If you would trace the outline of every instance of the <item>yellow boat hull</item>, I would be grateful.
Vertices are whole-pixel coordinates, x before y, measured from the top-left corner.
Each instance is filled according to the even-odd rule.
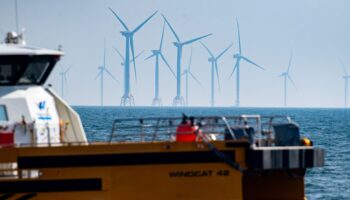
[[[225,142],[214,142],[215,147],[240,166],[243,170],[235,169],[216,155],[204,143],[146,142],[144,143],[118,143],[112,144],[104,143],[85,145],[63,145],[47,147],[34,147],[6,148],[0,149],[0,161],[4,166],[10,163],[17,166],[12,177],[2,177],[0,181],[0,199],[54,199],[169,199],[300,199],[304,199],[305,195],[304,188],[304,169],[274,170],[250,170],[247,162],[248,150],[246,143],[236,142],[228,148]]]

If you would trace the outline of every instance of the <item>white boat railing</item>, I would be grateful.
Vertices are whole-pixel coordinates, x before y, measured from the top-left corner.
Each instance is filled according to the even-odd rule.
[[[245,132],[249,128],[253,131],[250,140],[251,143],[258,142],[258,146],[265,146],[261,142],[267,139],[273,139],[273,124],[291,123],[290,117],[278,115],[269,116],[251,115],[241,115],[239,116],[201,116],[187,117],[187,121],[192,121],[193,125],[198,127],[201,133],[204,134],[213,140],[222,140],[227,139],[227,134],[231,135],[230,139],[235,140],[242,138],[242,135],[237,135],[237,129],[242,129],[244,134],[249,135]],[[176,130],[183,120],[183,117],[169,117],[167,118],[150,118],[128,119],[117,119],[113,121],[111,134],[105,139],[110,142],[132,142],[137,141],[141,142],[164,141],[173,141],[177,133]]]
[[[211,140],[240,140],[245,139],[250,143],[259,146],[273,146],[274,135],[275,135],[273,126],[277,124],[283,124],[292,123],[290,117],[278,115],[271,116],[249,115],[241,115],[239,116],[200,116],[188,117],[189,121],[193,120],[193,125],[198,127],[198,130],[207,138]],[[101,143],[140,142],[171,141],[176,141],[177,128],[181,123],[183,119],[182,117],[170,117],[166,118],[154,118],[124,119],[117,119],[113,121],[111,133],[100,135],[100,142],[90,141],[61,142],[57,143],[26,143],[18,144],[0,145],[0,148],[17,147],[49,147],[72,146],[81,146],[92,145]],[[236,131],[241,131],[241,134]]]

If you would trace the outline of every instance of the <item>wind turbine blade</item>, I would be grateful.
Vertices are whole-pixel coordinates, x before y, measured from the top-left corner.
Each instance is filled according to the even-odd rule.
[[[114,11],[114,10],[109,7],[109,9],[114,15],[126,30],[129,31],[128,27],[126,25],[121,19]]]
[[[203,87],[203,86],[199,80],[190,72],[188,72],[190,75],[197,83],[198,84],[202,87]]]
[[[157,11],[155,12],[143,22],[137,27],[132,31],[134,33],[138,31],[143,25],[144,27],[144,23],[145,24],[159,11]]]
[[[217,60],[228,50],[232,47],[233,43],[231,43],[226,49],[215,58]]]
[[[291,65],[293,54],[294,53],[291,53],[288,66],[287,72],[289,75],[289,72]]]
[[[295,89],[297,89],[297,88],[294,82],[289,74],[287,76],[288,78],[291,82]]]
[[[180,43],[180,40],[178,36],[171,25],[170,24],[164,15],[162,13],[162,16],[166,23],[169,27],[174,35],[178,43],[179,41]]]
[[[63,72],[66,76],[66,73],[68,73],[68,70],[69,72],[72,67],[71,65],[68,69]]]
[[[215,67],[217,79],[218,83],[219,91],[221,91],[220,79],[219,76],[217,63],[215,61]]]
[[[155,57],[155,54],[151,54],[151,55],[144,59],[147,60],[153,57],[154,55]]]
[[[243,56],[241,56],[242,59],[251,64],[254,65],[259,68],[263,70],[265,70],[265,69],[252,61],[247,58]]]
[[[192,60],[192,53],[193,47],[191,47],[190,57],[189,62],[188,71],[190,71]]]
[[[238,37],[239,51],[240,56],[242,52],[241,49],[241,44],[240,33],[238,19],[236,18],[237,29]]]
[[[207,51],[210,55],[211,57],[215,57],[214,56],[210,50],[209,49],[204,43],[200,42],[201,44]]]
[[[102,71],[100,69],[100,72],[98,72],[94,79],[95,80],[101,75]]]
[[[236,63],[231,74],[230,74],[229,78],[230,80],[235,71],[238,66],[238,61],[239,63],[238,58],[236,62]]]
[[[144,50],[142,51],[137,55],[136,54],[135,61],[144,51]]]
[[[144,51],[143,49],[143,51],[139,53],[139,54],[135,56],[135,60],[137,60],[137,59]],[[132,60],[131,58],[130,63],[133,63],[133,59]]]
[[[120,82],[112,75],[112,73],[105,67],[104,69],[107,74],[114,80],[118,83]]]
[[[121,53],[117,48],[113,47],[113,48],[118,54],[121,58],[122,60],[126,60],[125,59]]]
[[[341,64],[344,71],[345,76],[347,76],[348,75],[346,69],[346,68],[343,62],[341,62],[343,61],[339,59],[340,64]]]
[[[133,37],[130,38],[130,43],[132,55],[132,63],[133,61],[134,71],[135,79],[137,82],[137,77],[136,66],[135,59],[134,48]]]
[[[175,78],[176,78],[176,76],[174,72],[166,60],[162,53],[160,53],[160,55],[162,59],[169,69]]]
[[[182,43],[182,45],[186,45],[194,42],[198,40],[202,39],[211,35],[213,34],[208,34],[206,35],[205,35],[192,39]]]
[[[161,38],[160,44],[159,51],[161,51],[162,47],[163,40],[165,27],[165,20],[163,23],[163,28]]]
[[[105,43],[106,43],[104,38],[104,49],[103,62],[103,67],[105,67],[106,63],[106,47]]]
[[[285,75],[282,73],[279,75],[277,75],[277,77],[281,77]]]

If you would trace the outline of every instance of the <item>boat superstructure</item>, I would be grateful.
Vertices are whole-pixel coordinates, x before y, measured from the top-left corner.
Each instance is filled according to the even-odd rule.
[[[15,43],[8,42],[0,45],[0,199],[305,199],[304,176],[307,168],[324,166],[324,150],[313,146],[310,140],[301,136],[298,125],[286,116],[235,115],[229,116],[203,116],[167,118],[117,119],[113,122],[111,134],[106,135],[105,142],[88,142],[79,117],[75,111],[49,87],[42,86],[63,52],[33,48]]]
[[[35,144],[66,142],[81,141],[87,141],[78,116],[69,105],[48,87],[46,89],[43,85],[50,74],[56,63],[63,54],[62,52],[25,46],[19,37],[13,33],[9,33],[5,44],[0,44],[0,118],[0,126],[5,130],[16,132],[14,139],[14,144],[26,144],[30,143]],[[68,134],[62,135],[65,124],[69,124],[72,128],[65,130]]]

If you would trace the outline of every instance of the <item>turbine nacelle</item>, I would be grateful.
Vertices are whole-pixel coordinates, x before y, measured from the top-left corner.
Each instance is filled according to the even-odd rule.
[[[151,50],[152,54],[156,55],[161,53],[161,51],[159,50]]]
[[[124,31],[120,31],[121,34],[125,37],[131,37],[134,33],[135,32]]]
[[[99,71],[100,70],[103,70],[104,68],[104,66],[98,66]]]
[[[233,58],[238,59],[242,56],[241,55],[237,53],[238,54],[234,54],[233,57]]]
[[[174,46],[178,48],[182,47],[182,43],[177,42],[173,42]]]
[[[210,62],[215,62],[217,60],[213,57],[209,57],[208,60]]]

